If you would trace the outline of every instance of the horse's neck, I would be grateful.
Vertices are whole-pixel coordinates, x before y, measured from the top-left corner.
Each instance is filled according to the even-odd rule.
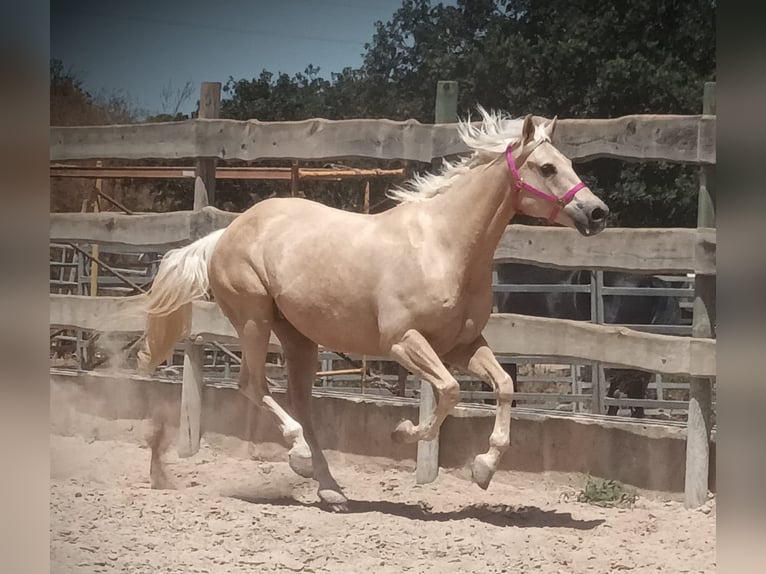
[[[511,177],[508,167],[504,161],[497,161],[475,168],[462,177],[455,183],[455,188],[427,202],[427,209],[431,209],[436,227],[442,235],[442,244],[453,253],[455,257],[474,271],[479,272],[484,268],[491,268],[495,250],[507,225],[514,214],[512,201],[508,191],[511,181]]]

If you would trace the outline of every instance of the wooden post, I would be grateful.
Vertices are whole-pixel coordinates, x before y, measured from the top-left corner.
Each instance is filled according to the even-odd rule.
[[[366,377],[367,373],[367,362],[366,355],[362,355],[361,374],[361,393],[365,395],[367,381]],[[364,214],[369,214],[370,208],[370,183],[368,179],[365,184],[363,203],[363,210]]]
[[[572,364],[570,366],[570,386],[572,394],[578,395],[582,393],[581,392],[578,375],[578,369],[576,365]],[[578,400],[572,402],[572,408],[573,412],[580,412],[582,409],[582,403]]]
[[[451,123],[457,121],[458,81],[438,81],[437,85],[435,107],[435,123]]]
[[[181,408],[178,442],[178,457],[190,457],[197,453],[200,447],[203,374],[204,347],[191,341],[184,341],[184,361],[182,387]]]
[[[215,180],[216,158],[197,158],[195,172],[194,207],[195,211],[214,203],[215,191]],[[218,119],[220,115],[221,97],[221,84],[217,82],[203,82],[201,88],[198,119]]]
[[[591,390],[592,397],[591,404],[591,412],[597,414],[603,414],[604,410],[604,402],[606,381],[603,366],[599,360],[592,362],[592,370],[591,379],[592,383]],[[594,324],[604,324],[603,293],[603,271],[593,271],[591,274],[591,319]]]
[[[189,457],[197,453],[200,447],[203,373],[204,347],[187,340],[184,344],[184,361],[178,446],[178,457]],[[213,203],[215,194],[216,158],[196,158],[195,181],[193,210],[197,211]],[[216,82],[203,82],[201,88],[198,119],[217,119],[220,115],[220,104],[221,84]]]
[[[298,196],[299,168],[299,164],[298,160],[293,160],[291,167],[291,197],[295,197]]]
[[[98,292],[98,283],[99,269],[96,261],[99,256],[99,245],[95,242],[92,246],[92,255],[90,275],[90,296],[97,296]],[[92,193],[92,208],[94,213],[100,212],[100,198],[99,194],[102,188],[102,181],[99,177],[95,182],[96,193]],[[102,161],[100,160],[96,160],[96,167],[102,167]]]
[[[431,441],[418,441],[417,453],[416,482],[420,484],[433,482],[438,477],[439,445],[439,434]],[[450,123],[457,121],[457,99],[458,83],[454,81],[437,81],[434,123]],[[421,381],[420,390],[419,419],[421,423],[425,420],[434,412],[436,404],[432,386],[425,381]]]
[[[697,378],[690,381],[690,396],[688,412],[685,481],[685,507],[690,508],[697,508],[706,502],[708,491],[709,463],[709,444],[711,429],[712,401],[712,378]],[[696,274],[692,332],[693,337],[714,337],[715,313],[715,286],[716,276]],[[698,227],[715,227],[715,166],[703,166],[700,170],[700,188],[698,204]],[[716,115],[715,82],[709,82],[704,85],[703,106],[703,114]]]
[[[439,435],[431,441],[419,441],[417,449],[416,472],[416,483],[421,484],[433,482],[438,477],[439,447]],[[421,392],[419,410],[419,423],[422,425],[435,409],[436,403],[432,386],[425,381],[421,381]]]

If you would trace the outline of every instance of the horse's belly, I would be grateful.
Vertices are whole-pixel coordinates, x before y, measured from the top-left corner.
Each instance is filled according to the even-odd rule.
[[[282,315],[303,335],[325,348],[349,353],[373,355],[382,353],[376,319],[372,312],[360,305],[345,305],[312,303],[305,300],[294,300],[289,297],[276,297],[275,301]]]

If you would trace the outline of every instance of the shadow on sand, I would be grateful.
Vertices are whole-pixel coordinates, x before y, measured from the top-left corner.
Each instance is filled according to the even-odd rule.
[[[574,519],[569,512],[558,512],[554,510],[543,510],[534,506],[513,507],[500,504],[474,504],[455,510],[441,512],[432,510],[426,505],[401,502],[357,500],[348,500],[346,514],[371,513],[375,512],[415,520],[439,522],[468,519],[475,519],[488,524],[500,527],[547,528],[569,528],[579,530],[591,530],[604,523],[604,519],[584,520]],[[307,504],[288,496],[282,496],[271,498],[232,494],[231,497],[248,503],[262,505],[300,507],[326,509],[319,501]]]

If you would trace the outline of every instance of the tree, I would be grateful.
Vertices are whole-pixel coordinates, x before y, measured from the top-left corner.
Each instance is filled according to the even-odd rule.
[[[102,125],[114,123],[130,123],[136,121],[138,114],[125,97],[117,93],[94,96],[86,90],[80,75],[70,68],[66,70],[61,60],[50,59],[50,122],[52,126]],[[94,180],[86,180],[78,178],[52,178],[51,183],[51,192],[50,207],[51,211],[80,211],[84,200],[92,196],[94,188]],[[114,180],[107,180],[104,186],[114,193],[118,186],[113,187]]]
[[[318,117],[333,119],[342,119],[346,117],[358,117],[367,109],[360,107],[359,89],[363,89],[363,74],[350,68],[331,76],[330,80],[321,77],[319,68],[309,65],[304,72],[290,76],[283,73],[277,74],[264,70],[256,78],[235,80],[231,77],[223,88],[224,97],[221,108],[221,117],[241,120],[256,119],[262,121],[292,121]],[[220,207],[231,210],[243,210],[257,201],[277,194],[286,195],[289,191],[289,182],[259,181],[228,181],[217,185],[216,204]],[[361,212],[364,182],[358,180],[352,182],[302,181],[298,190],[301,194],[326,204]],[[393,182],[378,178],[370,182],[373,204],[384,200],[385,188]],[[398,167],[401,163],[359,159],[352,162],[356,167]],[[255,162],[263,165],[289,167],[291,162],[270,160],[265,162]],[[324,167],[328,162],[300,162],[305,167]],[[237,162],[226,162],[228,166]]]
[[[84,88],[83,82],[79,75],[70,68],[65,70],[62,60],[50,59],[50,124],[56,126],[97,125],[103,125],[113,123],[130,123],[136,121],[138,114],[130,105],[125,97],[115,93],[95,97]]]
[[[222,100],[222,117],[236,119],[257,119],[263,121],[287,121],[304,119],[311,117],[324,116],[328,110],[327,91],[331,87],[331,82],[319,76],[319,68],[309,65],[303,73],[299,73],[291,77],[283,73],[276,75],[264,69],[257,79],[249,80],[230,78],[223,88],[224,95],[230,95],[229,99]]]
[[[147,122],[168,121],[179,121],[190,117],[177,111],[185,100],[190,97],[192,83],[188,82],[183,88],[174,91],[169,83],[163,90],[163,110],[174,113],[160,114],[143,118],[141,112],[131,104],[126,96],[116,92],[94,96],[86,90],[79,74],[71,69],[65,69],[62,60],[52,59],[50,63],[50,96],[51,126],[101,125],[133,123],[142,119]],[[139,211],[159,211],[191,207],[192,195],[187,181],[138,179],[104,179],[103,190],[129,208]],[[67,178],[53,178],[52,184],[50,211],[80,211],[84,200],[92,196],[95,187],[93,179]],[[112,165],[161,165],[163,161],[148,159],[127,161],[110,158],[102,163]]]
[[[478,103],[520,115],[531,113],[549,116],[605,118],[637,113],[699,114],[704,81],[715,80],[715,2],[710,0],[639,0],[625,4],[598,0],[574,3],[568,0],[458,0],[456,6],[431,5],[428,0],[405,0],[389,22],[377,24],[373,42],[367,46],[364,62],[364,81],[374,87],[365,90],[373,113],[396,119],[414,118],[432,122],[434,86],[439,79],[459,80],[459,108],[464,117]],[[696,218],[696,171],[694,167],[668,164],[629,164],[615,160],[597,160],[578,167],[586,180],[613,208],[613,224],[632,226],[659,225],[693,225]]]
[[[606,118],[635,113],[700,114],[703,83],[715,79],[715,0],[636,0],[632,2],[549,0],[458,0],[455,6],[434,5],[428,0],[405,0],[388,22],[378,22],[371,42],[365,45],[364,62],[359,69],[347,68],[325,80],[312,65],[301,75],[274,74],[265,70],[254,80],[230,80],[224,89],[223,117],[265,120],[296,120],[314,117],[337,119],[360,117],[433,121],[436,81],[446,79],[459,81],[459,113],[464,118],[479,104],[520,116],[528,113],[565,118]],[[697,169],[691,166],[657,163],[630,163],[605,158],[577,166],[584,180],[611,206],[611,226],[694,226],[696,219]]]

